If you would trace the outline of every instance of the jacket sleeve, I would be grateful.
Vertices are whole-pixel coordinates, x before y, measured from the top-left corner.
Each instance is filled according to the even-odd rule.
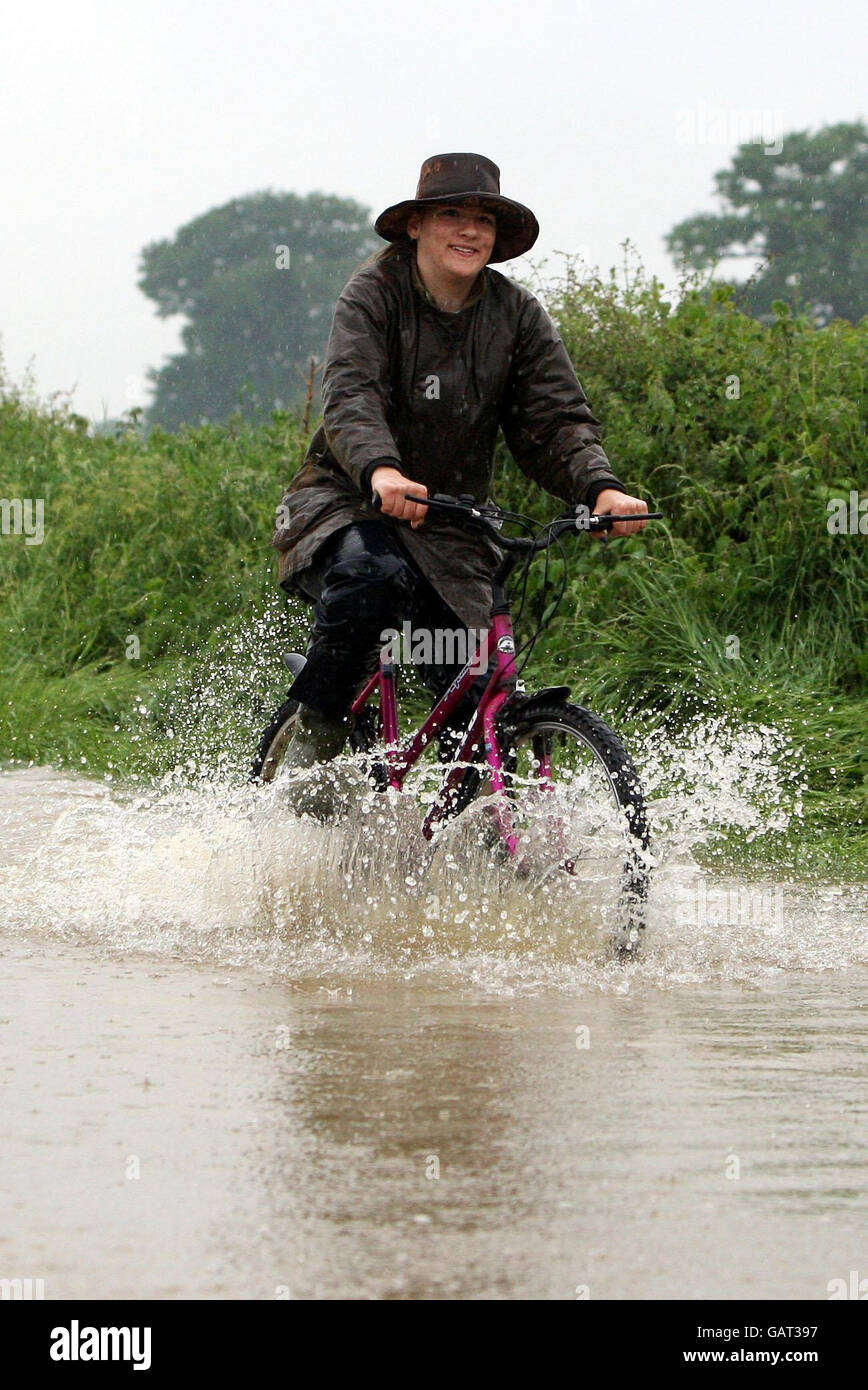
[[[508,447],[522,471],[545,490],[573,505],[581,503],[593,507],[600,492],[607,486],[623,492],[627,491],[613,474],[601,443],[600,425],[592,413],[563,343],[549,315],[534,297],[529,295],[523,304],[507,391],[502,405],[500,421]]]
[[[327,348],[322,390],[324,427],[330,451],[347,474],[369,495],[368,479],[372,464],[388,462],[400,467],[399,451],[387,420],[389,389],[388,301],[383,288],[362,276],[357,276],[346,286],[337,303]]]

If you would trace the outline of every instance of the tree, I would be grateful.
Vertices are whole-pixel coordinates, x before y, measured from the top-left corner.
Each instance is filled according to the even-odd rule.
[[[729,256],[760,258],[765,264],[740,292],[744,308],[759,319],[771,316],[773,300],[798,300],[820,325],[838,317],[858,323],[868,312],[868,128],[862,121],[825,127],[813,135],[806,130],[785,135],[778,155],[759,144],[741,144],[730,168],[715,175],[717,190],[726,205],[720,214],[699,214],[678,224],[667,237],[668,249],[676,258],[702,270]]]
[[[183,314],[189,319],[182,331],[183,351],[148,373],[155,392],[146,423],[173,430],[183,423],[224,420],[240,407],[250,419],[267,417],[272,409],[290,407],[303,397],[310,355],[322,358],[334,303],[352,270],[380,244],[371,231],[370,210],[352,201],[318,193],[304,197],[267,191],[233,200],[187,223],[172,239],[151,244],[142,251],[139,286],[156,304],[160,318]]]

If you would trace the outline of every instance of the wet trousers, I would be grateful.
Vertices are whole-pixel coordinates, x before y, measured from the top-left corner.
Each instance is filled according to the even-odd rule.
[[[346,715],[357,694],[377,668],[385,630],[400,629],[408,619],[414,631],[467,633],[466,627],[429,582],[401,544],[393,528],[382,521],[372,520],[350,524],[327,538],[310,566],[299,572],[295,582],[316,605],[306,665],[291,687],[290,696],[312,709],[333,717]],[[439,661],[414,661],[427,690],[438,699],[461,670],[464,661]],[[452,731],[466,726],[495,667],[493,655],[487,673],[479,676],[449,721]],[[429,653],[436,658],[438,646],[432,641]],[[475,643],[469,642],[469,656],[475,651]]]

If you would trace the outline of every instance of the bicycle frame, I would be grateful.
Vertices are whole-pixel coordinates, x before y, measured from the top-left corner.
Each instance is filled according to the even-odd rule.
[[[455,759],[435,801],[424,818],[422,830],[426,839],[432,839],[435,825],[447,814],[464,776],[474,748],[481,742],[484,747],[493,791],[498,798],[495,814],[509,854],[518,853],[518,842],[504,795],[505,783],[501,750],[496,727],[497,715],[516,689],[515,642],[509,611],[495,611],[484,641],[489,652],[493,641],[496,659],[495,668],[480,699]],[[437,702],[423,724],[405,745],[400,744],[394,663],[380,659],[379,668],[353,703],[351,712],[358,715],[377,688],[380,695],[380,712],[390,786],[401,791],[406,776],[445,724],[478,677],[479,648]]]
[[[559,532],[596,529],[604,531],[617,522],[634,520],[636,516],[611,513],[604,517],[588,516],[583,522],[572,516],[560,519],[543,542],[518,541],[495,533],[494,540],[506,550],[492,578],[491,626],[485,636],[486,651],[490,651],[493,639],[496,657],[495,668],[481,697],[449,773],[423,822],[423,836],[431,840],[436,824],[454,808],[472,754],[477,745],[483,746],[494,798],[493,814],[509,854],[518,855],[519,849],[496,724],[499,712],[516,691],[515,640],[505,584],[515,564],[517,553],[532,554],[535,550],[547,547]],[[469,690],[477,676],[478,650],[437,702],[428,717],[406,745],[400,744],[394,663],[380,659],[379,668],[350,707],[353,715],[360,713],[375,690],[379,687],[381,727],[386,749],[388,783],[393,789],[402,790],[406,776]],[[473,499],[456,499],[437,494],[430,498],[406,493],[406,499],[454,511],[463,509],[481,522],[483,513],[473,507]],[[554,790],[549,752],[540,753],[536,776],[542,789]],[[658,519],[662,513],[646,513],[648,519]]]

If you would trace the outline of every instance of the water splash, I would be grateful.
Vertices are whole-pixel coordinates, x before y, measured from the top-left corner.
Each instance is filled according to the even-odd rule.
[[[721,978],[753,982],[784,970],[838,970],[868,962],[868,889],[858,885],[746,882],[707,875],[696,866],[690,850],[735,825],[751,836],[781,832],[799,811],[799,788],[775,759],[790,752],[787,738],[768,729],[730,731],[720,721],[694,725],[678,745],[647,743],[637,758],[648,791],[657,861],[642,959],[627,970],[611,960],[599,902],[617,870],[613,860],[604,884],[600,862],[586,878],[521,881],[492,857],[469,815],[461,818],[431,846],[420,837],[418,806],[410,796],[365,794],[345,819],[330,828],[289,815],[280,782],[258,789],[215,775],[195,781],[180,767],[144,791],[71,777],[47,769],[11,770],[0,776],[0,816],[5,838],[0,874],[8,928],[89,940],[113,951],[142,951],[207,964],[262,970],[274,978],[341,982],[386,975],[503,994],[548,988],[616,991]]]
[[[770,725],[749,725],[723,717],[696,717],[671,740],[655,735],[630,741],[648,799],[658,850],[667,861],[739,830],[749,844],[761,836],[781,835],[802,818],[806,775],[800,755],[791,735]]]

